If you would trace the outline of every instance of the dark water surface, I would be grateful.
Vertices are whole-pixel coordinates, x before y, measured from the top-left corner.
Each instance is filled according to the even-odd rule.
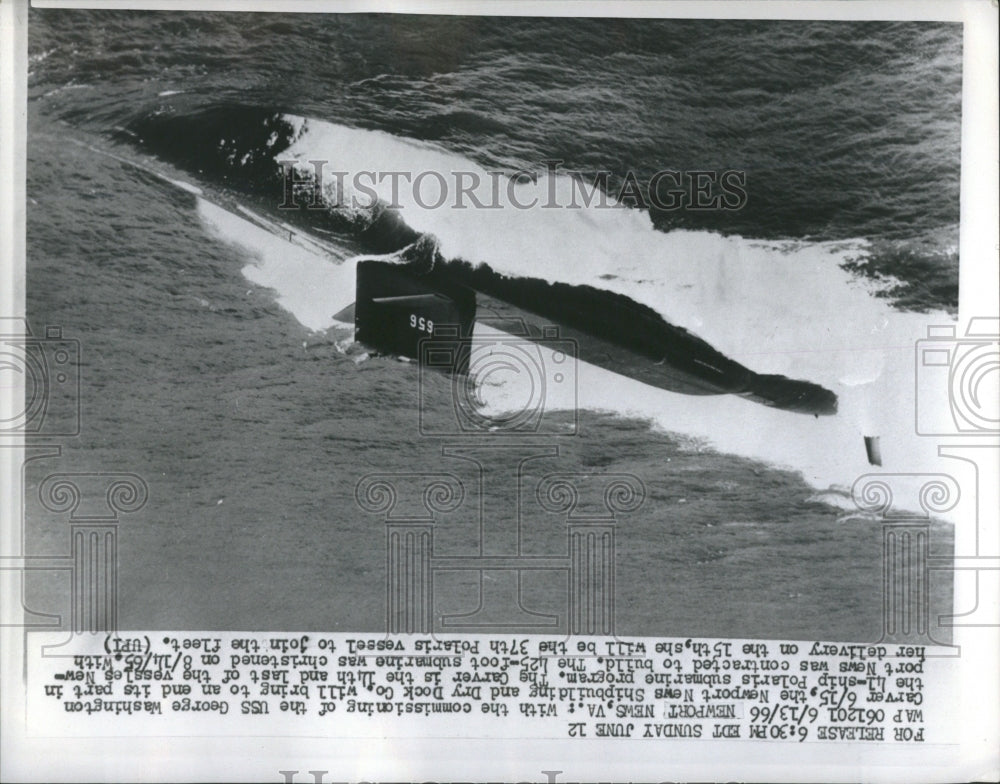
[[[187,116],[221,104],[268,108],[436,143],[483,166],[536,168],[545,159],[561,159],[565,168],[647,176],[661,169],[745,169],[750,199],[743,211],[654,213],[656,227],[712,231],[758,239],[867,240],[870,255],[859,274],[889,274],[899,280],[894,303],[901,309],[954,309],[957,299],[961,28],[939,24],[496,19],[361,15],[340,17],[60,11],[33,9],[30,22],[28,217],[28,315],[34,327],[57,323],[81,341],[82,431],[58,461],[39,461],[28,468],[29,545],[34,553],[65,550],[66,525],[39,508],[35,488],[50,471],[130,471],[146,478],[150,502],[119,528],[122,629],[384,629],[385,527],[355,504],[354,485],[364,473],[429,467],[462,472],[441,455],[442,441],[417,436],[417,368],[385,357],[358,363],[329,336],[309,332],[265,290],[244,279],[242,254],[210,236],[195,214],[195,197],[90,149],[128,151],[120,130],[150,115]],[[685,437],[652,430],[646,423],[583,410],[578,437],[557,439],[561,456],[532,470],[633,472],[647,485],[647,503],[618,527],[618,633],[875,640],[881,636],[881,525],[808,500],[814,491],[798,474],[707,449]],[[524,545],[537,554],[565,549],[564,528],[536,515]],[[474,541],[476,521],[460,512],[442,530],[441,547],[458,554]],[[66,586],[46,577],[33,583],[29,605],[51,607]],[[949,552],[951,526],[934,524],[934,550]],[[442,596],[444,609],[461,609],[466,586]],[[560,592],[543,589],[538,609],[559,609]],[[950,607],[950,586],[933,585],[935,607]]]

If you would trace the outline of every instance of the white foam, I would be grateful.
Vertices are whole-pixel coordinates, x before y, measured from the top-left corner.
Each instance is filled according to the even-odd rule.
[[[914,470],[935,463],[929,441],[914,434],[914,345],[931,325],[951,322],[946,313],[903,314],[875,295],[881,286],[850,274],[840,264],[865,252],[866,242],[766,242],[695,231],[657,232],[646,212],[629,208],[515,209],[509,201],[505,180],[499,189],[500,209],[455,209],[451,200],[438,209],[425,208],[403,180],[393,195],[390,178],[373,186],[382,201],[399,203],[404,221],[418,231],[437,236],[443,256],[487,263],[498,272],[601,287],[630,296],[705,339],[722,352],[757,372],[781,374],[822,384],[839,395],[840,415],[818,419],[775,411],[735,398],[698,398],[662,393],[634,382],[604,379],[596,368],[584,370],[585,405],[648,415],[665,428],[704,436],[721,449],[801,468],[812,483],[845,482],[868,468],[861,435],[879,435],[886,465]],[[347,172],[347,184],[356,172],[441,172],[451,188],[454,172],[476,172],[483,183],[475,192],[483,204],[493,201],[493,182],[485,170],[465,158],[429,144],[319,121],[291,118],[299,130],[296,142],[279,158],[329,161],[329,170]],[[557,204],[569,204],[573,183],[568,177],[541,177],[536,185],[521,183],[512,192],[517,201],[546,203],[550,187],[555,189]],[[920,402],[947,415],[947,389],[929,390]],[[424,205],[437,202],[434,177],[421,193]]]
[[[763,460],[772,465],[799,471],[810,485],[821,489],[852,483],[861,475],[883,470],[868,464],[861,431],[851,426],[844,416],[813,417],[776,410],[732,395],[694,396],[668,392],[581,361],[576,363],[576,386],[566,383],[541,382],[527,369],[519,376],[507,373],[502,384],[485,384],[479,392],[487,411],[497,415],[523,405],[539,387],[545,387],[545,411],[580,409],[605,411],[647,419],[664,432],[679,432],[703,440],[722,452]],[[901,417],[881,419],[881,447],[888,471],[930,470],[941,462],[936,456],[936,441],[915,435],[911,407],[907,416],[906,389],[894,401],[899,407]],[[478,340],[489,341],[498,333],[479,324],[476,334]],[[544,368],[555,368],[551,351],[541,348]]]
[[[452,198],[437,210],[421,206],[437,202],[438,180],[426,177],[421,198],[402,180],[395,195],[405,222],[418,231],[437,236],[443,256],[488,264],[499,272],[578,284],[592,284],[629,296],[712,343],[719,350],[759,372],[795,375],[822,383],[856,385],[872,381],[881,374],[884,351],[912,341],[914,321],[922,327],[925,319],[906,318],[872,295],[877,285],[860,281],[839,266],[844,260],[862,253],[866,243],[768,243],[693,231],[656,231],[647,212],[621,207],[515,209],[510,203],[505,179],[499,190],[500,209],[454,208]],[[346,184],[359,172],[441,172],[454,193],[453,172],[473,172],[483,181],[475,192],[482,203],[491,203],[493,183],[488,173],[473,162],[425,143],[319,121],[290,118],[300,130],[297,141],[279,158],[329,161],[329,171],[347,171]],[[574,185],[569,177],[541,177],[537,184],[523,183],[514,188],[514,198],[524,204],[537,197],[544,206],[550,186],[556,191],[555,204],[570,204]],[[394,200],[390,177],[372,186],[384,202]]]
[[[694,231],[657,232],[645,212],[626,208],[554,209],[423,209],[402,182],[397,194],[404,220],[416,230],[436,235],[444,256],[488,263],[499,272],[598,286],[628,295],[709,341],[719,350],[759,373],[777,373],[822,384],[839,395],[839,415],[817,418],[775,410],[732,396],[695,397],[665,392],[584,363],[578,363],[578,398],[548,388],[547,410],[577,406],[645,417],[664,430],[692,435],[723,451],[798,470],[814,487],[848,486],[866,472],[938,472],[937,440],[915,433],[915,389],[922,376],[915,364],[915,345],[931,325],[951,322],[945,314],[903,314],[875,295],[876,285],[853,278],[839,264],[863,251],[865,243],[765,242]],[[243,248],[252,260],[243,271],[253,282],[276,289],[278,301],[311,330],[331,326],[332,315],[354,300],[354,263],[333,263],[328,256],[292,243],[201,200],[198,211],[219,236]],[[292,118],[299,138],[279,159],[328,160],[330,170],[356,171],[478,171],[489,189],[489,176],[472,162],[428,144],[301,118]],[[511,375],[485,384],[480,392],[489,410],[499,412],[526,399],[522,381]],[[931,411],[944,431],[950,429],[947,383],[921,387],[921,409]],[[880,436],[884,469],[868,465],[863,435]],[[519,185],[514,196],[524,203],[537,195],[544,201],[550,183],[543,177],[537,186]],[[563,204],[571,181],[561,176],[553,182]],[[375,189],[387,203],[392,198],[388,179]]]
[[[220,239],[240,249],[249,259],[242,272],[252,283],[275,290],[278,304],[295,316],[309,330],[321,331],[335,325],[333,316],[354,301],[355,289],[355,264],[310,250],[219,207],[204,199],[198,198],[198,214],[212,233]]]

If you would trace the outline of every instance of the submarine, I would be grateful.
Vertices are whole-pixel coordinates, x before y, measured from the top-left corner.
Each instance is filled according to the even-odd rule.
[[[485,265],[441,256],[432,237],[415,232],[394,210],[384,209],[358,224],[308,199],[293,210],[281,207],[281,232],[296,223],[311,237],[313,230],[349,236],[370,254],[391,254],[378,259],[362,257],[357,263],[355,304],[334,317],[340,321],[354,319],[356,340],[377,350],[419,360],[425,341],[439,339],[470,341],[477,322],[557,350],[572,340],[580,360],[661,389],[689,395],[736,395],[763,405],[799,414],[832,415],[837,411],[837,395],[830,390],[810,381],[754,372],[684,328],[667,322],[658,312],[625,295],[590,285],[553,282],[538,278],[504,275]],[[223,103],[189,112],[157,109],[137,118],[113,137],[218,184],[221,198],[235,190],[264,209],[273,208],[276,192],[288,199],[286,173],[276,164],[278,154],[294,140],[296,132],[278,109]],[[468,372],[462,359],[449,368],[454,373]]]
[[[475,266],[463,261],[446,261],[439,257],[430,265],[410,261],[358,260],[354,309],[355,339],[374,349],[424,361],[433,339],[471,341],[475,323],[483,323],[514,336],[558,351],[571,342],[580,360],[661,389],[689,395],[736,395],[770,407],[801,414],[831,415],[837,412],[837,395],[812,382],[754,372],[713,348],[710,344],[685,329],[668,323],[658,313],[626,296],[587,285],[574,285],[532,278],[503,276],[484,265]],[[468,351],[463,352],[451,372],[467,373]],[[351,316],[343,311],[336,316],[341,321]]]

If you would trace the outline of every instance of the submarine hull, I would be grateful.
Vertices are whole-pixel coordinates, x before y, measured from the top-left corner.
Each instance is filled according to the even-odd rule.
[[[539,279],[507,277],[463,262],[440,262],[430,266],[362,260],[358,267],[356,338],[376,348],[420,359],[422,342],[435,337],[470,339],[473,322],[483,323],[509,334],[560,350],[571,340],[578,359],[660,389],[691,395],[735,394],[768,406],[798,413],[828,416],[837,412],[836,394],[816,384],[777,375],[758,374],[717,351],[704,340],[663,320],[657,313],[627,297],[593,287],[548,282]],[[464,373],[464,366],[452,369]]]

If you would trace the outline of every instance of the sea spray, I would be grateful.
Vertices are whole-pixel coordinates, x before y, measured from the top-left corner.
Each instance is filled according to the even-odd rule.
[[[812,486],[850,485],[857,477],[874,469],[868,462],[863,437],[879,436],[886,471],[929,472],[939,465],[935,443],[914,433],[914,345],[930,325],[950,321],[946,313],[903,313],[878,294],[892,283],[859,277],[843,267],[865,242],[765,242],[696,231],[659,232],[644,212],[628,208],[456,210],[423,208],[402,190],[378,196],[398,201],[398,218],[424,239],[400,253],[383,256],[404,263],[416,253],[428,264],[438,257],[488,264],[501,274],[599,286],[656,309],[669,322],[684,327],[752,370],[811,380],[834,389],[840,400],[838,415],[820,419],[774,410],[733,396],[695,397],[662,391],[581,362],[578,373],[579,396],[574,400],[546,399],[549,409],[574,405],[649,419],[656,427],[705,439],[717,449],[798,470]],[[243,271],[250,280],[276,290],[278,302],[310,329],[323,330],[334,324],[332,316],[353,299],[354,260],[324,258],[200,200],[199,213],[218,236],[243,248],[253,260]],[[330,160],[342,170],[476,171],[475,163],[430,144],[314,120],[288,118],[297,128],[297,138],[277,159]],[[515,376],[485,387],[479,393],[488,411],[499,412],[524,396]],[[536,184],[524,183],[518,199],[528,201],[532,187],[542,192],[577,187],[563,176],[550,183],[542,175]],[[946,390],[936,405],[947,411]]]

